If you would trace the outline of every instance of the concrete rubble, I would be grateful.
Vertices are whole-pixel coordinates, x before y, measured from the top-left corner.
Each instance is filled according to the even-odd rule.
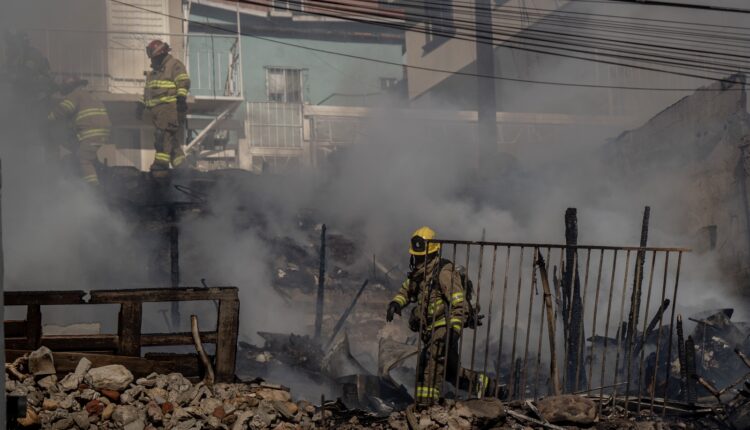
[[[122,365],[92,367],[88,358],[81,359],[75,371],[58,380],[55,374],[34,376],[30,371],[33,356],[46,355],[47,349],[18,362],[18,373],[6,373],[6,393],[11,396],[25,396],[27,400],[27,414],[17,422],[24,428],[77,429],[125,429],[129,430],[162,429],[297,429],[328,428],[355,429],[367,428],[384,429],[472,429],[476,428],[519,429],[565,429],[584,428],[677,429],[702,428],[695,419],[662,419],[659,415],[631,414],[606,402],[601,405],[593,399],[575,395],[549,397],[536,402],[516,401],[505,404],[497,399],[479,399],[459,401],[446,399],[431,407],[418,409],[413,406],[386,414],[376,414],[348,408],[339,400],[325,402],[322,408],[304,400],[294,401],[288,388],[266,382],[260,379],[244,383],[207,385],[202,382],[194,383],[177,373],[153,374],[134,380],[132,374]],[[749,402],[736,400],[732,414],[748,414]],[[733,428],[719,425],[714,428]]]

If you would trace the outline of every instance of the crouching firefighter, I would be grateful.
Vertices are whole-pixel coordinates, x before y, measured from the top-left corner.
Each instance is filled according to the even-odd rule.
[[[458,377],[459,389],[467,390],[471,387],[472,395],[480,398],[485,395],[489,387],[489,378],[480,372],[475,372],[460,367],[459,343],[463,328],[474,328],[481,323],[481,317],[476,317],[467,294],[469,289],[468,280],[452,262],[439,257],[440,243],[427,243],[435,237],[435,232],[428,227],[421,227],[412,236],[409,251],[411,255],[410,271],[399,292],[389,304],[387,312],[387,322],[392,321],[394,314],[401,315],[402,310],[411,303],[417,304],[412,310],[409,325],[412,331],[419,332],[423,342],[419,358],[416,399],[419,404],[429,405],[440,398],[443,381],[455,383]]]
[[[181,146],[184,144],[187,107],[186,99],[190,88],[190,80],[185,67],[183,63],[169,54],[171,49],[168,44],[160,40],[154,40],[146,47],[146,52],[151,61],[151,71],[147,73],[143,101],[137,105],[136,116],[138,120],[142,120],[144,111],[148,108],[155,130],[154,136],[155,158],[150,168],[152,172],[169,170],[170,164],[174,168],[185,167],[185,155]]]
[[[48,115],[48,120],[69,120],[77,137],[78,145],[74,150],[78,159],[83,180],[91,185],[99,185],[99,180],[96,168],[98,150],[109,141],[111,123],[107,111],[103,103],[86,88],[88,82],[75,76],[69,76],[64,78],[58,87],[64,98]]]

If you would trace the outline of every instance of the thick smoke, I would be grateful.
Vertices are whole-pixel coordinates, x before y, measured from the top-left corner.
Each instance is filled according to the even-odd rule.
[[[690,246],[691,239],[675,232],[671,225],[683,216],[670,205],[670,196],[690,192],[672,176],[652,176],[638,183],[623,182],[599,156],[607,138],[619,135],[625,128],[637,126],[684,95],[680,93],[640,94],[639,113],[626,125],[607,127],[581,125],[567,128],[541,144],[522,134],[512,142],[505,139],[491,176],[477,174],[477,140],[473,130],[458,123],[406,119],[385,107],[366,120],[359,137],[361,144],[335,152],[320,171],[303,170],[285,175],[265,175],[235,187],[214,190],[209,199],[214,207],[210,216],[186,221],[182,226],[183,284],[196,286],[204,277],[210,285],[237,285],[241,292],[241,337],[254,340],[253,333],[261,330],[303,333],[312,325],[311,308],[286,300],[272,288],[274,252],[266,239],[287,236],[305,241],[307,232],[299,227],[298,214],[312,209],[318,221],[355,238],[362,253],[362,267],[373,253],[405,269],[408,263],[407,246],[412,231],[422,225],[431,225],[442,238],[563,243],[563,215],[567,207],[578,207],[581,244],[637,245],[643,206],[650,205],[652,213],[651,245]],[[59,144],[59,137],[50,138],[25,110],[16,109],[14,92],[5,84],[0,90],[2,104],[3,218],[7,290],[95,289],[147,286],[146,270],[151,243],[134,240],[134,226],[63,169],[45,160],[44,144]],[[685,256],[679,310],[687,315],[707,308],[736,307],[735,319],[749,318],[733,296],[736,287],[726,282],[711,254]],[[587,104],[592,92],[546,88],[527,91],[521,86],[507,88],[502,106],[525,106],[536,112],[566,111],[591,112],[598,108]],[[538,65],[534,78],[574,82],[579,65],[555,59]],[[60,323],[101,317],[62,311],[45,317]],[[154,312],[145,316],[150,326],[163,328],[161,317]],[[654,74],[645,74],[628,85],[652,85]],[[261,228],[246,216],[249,211],[264,214]],[[684,20],[697,21],[702,17],[685,11]],[[445,109],[451,103],[438,99],[434,105]],[[607,13],[592,4],[588,10]]]

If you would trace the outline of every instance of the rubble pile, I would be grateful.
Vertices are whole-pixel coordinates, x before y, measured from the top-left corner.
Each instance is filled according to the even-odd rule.
[[[573,429],[577,428],[630,429],[741,428],[731,425],[732,419],[726,415],[706,413],[701,416],[687,414],[684,418],[666,417],[644,411],[635,415],[614,402],[575,395],[552,396],[536,401],[514,401],[506,404],[496,399],[479,399],[458,401],[445,399],[430,407],[420,408],[410,405],[405,410],[382,414],[376,414],[348,408],[340,400],[324,402],[320,407],[303,400],[294,402],[288,388],[259,380],[244,383],[207,385],[203,382],[194,383],[178,373],[150,375],[136,379],[129,370],[117,363],[93,368],[89,359],[81,358],[74,372],[59,379],[55,372],[53,356],[49,349],[43,347],[6,365],[6,394],[26,398],[26,416],[17,420],[21,428],[78,429],[124,429],[131,430],[162,429],[303,429],[321,428],[354,429],[463,429],[486,428],[509,429]],[[750,400],[738,395],[732,409],[746,414],[750,408]]]
[[[14,371],[6,373],[6,391],[8,395],[25,397],[27,401],[26,417],[19,419],[20,426],[59,429],[76,429],[103,428],[135,430],[168,428],[173,429],[211,428],[240,429],[248,428],[259,429],[315,428],[323,418],[322,410],[305,401],[293,402],[288,388],[259,381],[242,384],[216,384],[209,386],[202,382],[194,383],[177,373],[165,375],[153,374],[137,379],[123,366],[117,364],[92,368],[89,359],[81,359],[75,371],[58,380],[49,350],[43,347],[41,353],[13,363]],[[32,374],[31,369],[42,370]]]

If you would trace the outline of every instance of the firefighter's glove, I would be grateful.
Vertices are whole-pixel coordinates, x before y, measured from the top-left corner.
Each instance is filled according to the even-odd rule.
[[[140,102],[138,102],[135,111],[135,116],[137,120],[142,121],[145,108],[145,104]]]
[[[388,306],[386,320],[387,322],[391,322],[393,319],[395,314],[401,315],[401,309],[400,305],[396,302],[395,301],[391,301]]]
[[[188,112],[188,108],[187,104],[186,97],[178,96],[176,102],[176,104],[177,112],[181,114],[185,114]]]

